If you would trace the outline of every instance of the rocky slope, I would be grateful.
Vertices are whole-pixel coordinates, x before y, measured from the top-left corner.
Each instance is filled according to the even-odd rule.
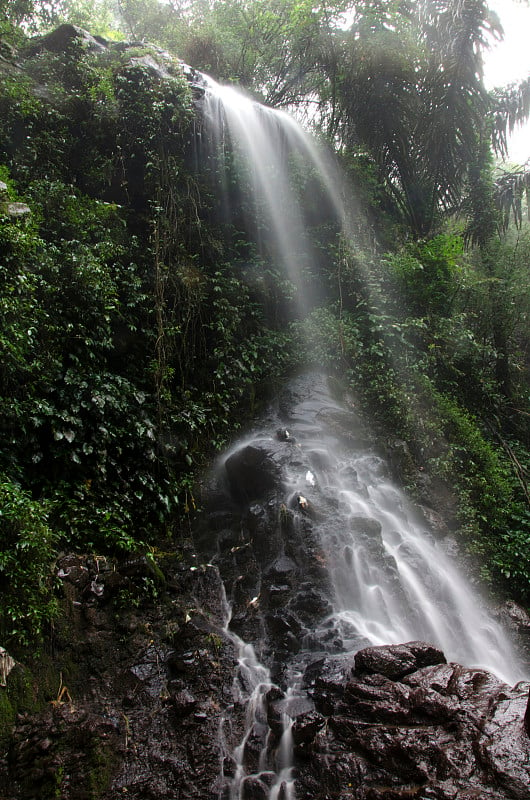
[[[69,611],[57,631],[48,663],[56,682],[56,696],[40,702],[16,718],[8,745],[0,763],[0,796],[5,800],[57,798],[80,800],[206,798],[229,798],[234,768],[233,750],[245,735],[245,709],[234,700],[237,650],[233,637],[225,630],[226,610],[222,585],[216,567],[182,565],[167,557],[165,568],[167,584],[158,584],[163,600],[144,597],[140,585],[155,579],[146,562],[113,565],[67,556],[59,563]],[[446,663],[443,653],[429,644],[417,643],[364,649],[356,655],[330,655],[307,665],[302,683],[312,705],[301,705],[292,727],[296,800],[331,800],[421,798],[425,800],[526,799],[530,782],[530,737],[524,721],[529,683],[511,688],[487,672]],[[280,689],[266,693],[270,751],[279,745],[282,733],[281,708],[286,696]],[[245,779],[239,789],[244,800],[265,800],[269,795],[267,772],[256,772]],[[3,692],[15,693],[30,675],[19,663],[8,674]],[[244,760],[249,767],[262,744],[248,739]]]
[[[319,526],[335,506],[330,490],[317,506],[285,480],[293,464],[302,476],[311,467],[317,476],[324,467],[324,449],[310,451],[306,443],[294,441],[291,423],[303,433],[308,423],[296,402],[308,402],[319,418],[360,447],[353,411],[337,413],[316,389],[314,377],[284,391],[276,410],[223,460],[204,487],[203,512],[191,531],[192,536],[144,558],[122,561],[65,554],[56,565],[62,596],[62,613],[46,652],[30,666],[3,659],[5,686],[0,687],[3,750],[0,762],[0,797],[4,800],[87,800],[200,798],[214,800],[392,800],[407,798],[426,800],[524,800],[530,784],[529,683],[524,681],[512,687],[485,670],[449,663],[441,648],[421,641],[359,649],[355,655],[347,645],[349,631],[332,622],[333,587]],[[365,522],[355,533],[382,563],[391,585],[396,579],[395,566],[382,551],[379,528]],[[529,624],[520,610],[519,630]],[[365,433],[362,446],[373,447]],[[289,427],[275,427],[282,419]]]

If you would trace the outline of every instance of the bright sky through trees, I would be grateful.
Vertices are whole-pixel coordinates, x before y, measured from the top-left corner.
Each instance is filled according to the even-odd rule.
[[[530,48],[528,44],[528,38],[530,34],[530,5],[522,0],[489,0],[490,7],[497,12],[503,26],[505,34],[504,41],[493,45],[491,51],[485,54],[485,82],[488,89],[524,79],[530,75]],[[515,130],[509,142],[510,152],[510,159],[522,163],[530,158],[530,125],[528,124]]]

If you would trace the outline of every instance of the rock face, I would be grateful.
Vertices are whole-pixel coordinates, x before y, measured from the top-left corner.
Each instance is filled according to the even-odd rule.
[[[58,578],[63,582],[67,614],[56,627],[48,669],[51,675],[48,697],[35,704],[37,709],[18,714],[7,753],[0,753],[0,797],[4,800],[25,800],[55,798],[82,800],[123,797],[145,800],[149,798],[216,798],[223,750],[218,733],[223,710],[233,703],[232,686],[236,660],[235,646],[224,630],[224,593],[216,568],[186,564],[167,555],[156,575],[146,559],[117,563],[77,556],[65,556],[58,565]],[[15,673],[23,667],[15,667],[6,678],[8,692]]]
[[[400,798],[417,798],[423,800],[485,800],[528,799],[530,783],[530,740],[523,724],[529,684],[521,684],[511,689],[487,672],[445,663],[445,655],[430,645],[415,642],[402,645],[368,648],[351,659],[323,659],[306,669],[305,684],[320,717],[320,725],[306,728],[306,736],[295,738],[296,800],[396,800]]]

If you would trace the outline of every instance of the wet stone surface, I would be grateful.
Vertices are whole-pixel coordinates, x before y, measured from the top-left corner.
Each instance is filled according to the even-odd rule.
[[[235,648],[223,629],[226,613],[223,588],[215,567],[188,565],[167,554],[154,598],[143,593],[144,578],[154,579],[151,566],[145,559],[120,563],[77,556],[65,556],[57,566],[66,596],[67,614],[56,631],[51,665],[60,691],[39,710],[18,716],[9,749],[0,759],[0,797],[4,800],[43,800],[60,797],[64,800],[115,800],[118,796],[136,799],[217,798],[220,766],[224,753],[219,736],[222,714],[233,702],[232,687],[236,661]]]
[[[489,798],[499,800],[528,798],[530,782],[530,740],[522,724],[530,685],[524,682],[511,688],[487,672],[446,663],[443,654],[426,644],[414,642],[403,645],[370,648],[357,654],[352,665],[343,657],[322,660],[308,667],[305,677],[306,687],[322,719],[301,739],[295,740],[296,800],[330,800],[334,798],[362,800],[385,800],[409,797],[424,800],[451,800],[463,798]],[[404,668],[404,653],[408,661]]]

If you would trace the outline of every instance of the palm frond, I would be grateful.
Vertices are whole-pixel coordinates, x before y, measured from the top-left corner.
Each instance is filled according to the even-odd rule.
[[[494,186],[494,194],[496,205],[501,214],[503,230],[507,230],[511,217],[518,228],[522,225],[524,200],[526,201],[528,215],[530,207],[530,167],[526,166],[521,168],[501,171],[495,181]]]
[[[491,94],[491,108],[490,117],[492,125],[492,144],[496,153],[503,156],[508,155],[508,135],[513,132],[516,126],[525,123],[530,116],[530,77],[520,82],[512,84],[502,89],[496,89]]]

